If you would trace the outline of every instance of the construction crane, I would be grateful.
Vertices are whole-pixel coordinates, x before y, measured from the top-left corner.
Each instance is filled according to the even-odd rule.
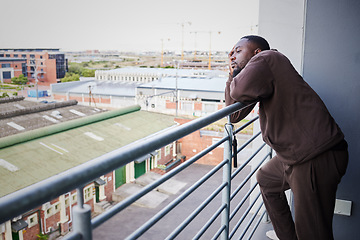
[[[183,22],[181,23],[182,31],[182,48],[181,57],[181,61],[185,60],[184,59],[184,28],[185,24],[187,24],[191,25],[193,23],[189,22]]]
[[[164,52],[163,47],[164,43],[164,39],[161,39],[161,44],[162,42],[161,49],[161,62],[160,67],[163,67],[163,58]],[[169,41],[170,41],[170,38],[166,39]]]
[[[212,37],[212,32],[214,31],[194,31],[189,33],[194,33],[195,35],[195,44],[194,59],[196,59],[196,41],[197,33],[209,33],[210,40],[209,45],[209,56],[208,69],[211,70],[211,53]],[[221,34],[221,31],[217,31],[218,34]]]

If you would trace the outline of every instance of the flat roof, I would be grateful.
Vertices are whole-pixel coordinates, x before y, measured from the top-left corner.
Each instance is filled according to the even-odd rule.
[[[127,82],[107,81],[88,80],[84,81],[79,81],[63,83],[52,84],[51,89],[52,93],[68,93],[66,92],[81,94],[89,94],[89,90],[91,89],[91,93],[94,95],[116,96],[131,97],[135,97],[135,88],[141,83],[131,82]]]
[[[175,89],[177,84],[178,90],[186,90],[202,92],[224,92],[225,86],[227,79],[219,77],[207,78],[185,77],[167,77],[151,82],[142,84],[138,87],[139,89],[144,88],[150,88],[150,89],[154,88],[161,89]]]
[[[50,51],[58,51],[61,49],[59,48],[1,48],[0,51],[7,51],[24,52],[33,52]]]
[[[196,76],[200,77],[213,76],[227,76],[228,73],[226,73],[223,71],[216,70],[200,69],[185,69],[163,68],[150,68],[130,67],[126,67],[124,68],[120,68],[109,70],[97,70],[97,72],[102,73],[106,73],[110,75],[113,74],[147,74],[152,75],[167,76],[169,75],[174,76],[177,74],[180,76]]]

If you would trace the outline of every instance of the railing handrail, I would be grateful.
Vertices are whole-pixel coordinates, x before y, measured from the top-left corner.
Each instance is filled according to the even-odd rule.
[[[142,141],[138,141],[93,159],[85,163],[27,187],[15,192],[0,198],[0,224],[39,206],[44,203],[50,201],[63,194],[72,191],[80,186],[84,186],[98,177],[121,167],[136,159],[156,150],[210,124],[227,116],[232,113],[238,111],[248,105],[238,102],[207,116],[199,118],[182,125],[173,128],[168,131],[160,133],[146,139],[147,144],[145,146]]]

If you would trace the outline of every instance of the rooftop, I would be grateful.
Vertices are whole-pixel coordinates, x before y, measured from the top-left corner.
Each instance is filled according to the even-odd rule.
[[[7,131],[7,136],[0,138],[0,181],[2,185],[0,192],[1,197],[52,176],[133,142],[175,125],[173,116],[143,111],[139,111],[139,106],[134,106],[112,111],[103,111],[90,107],[76,105],[67,107],[56,109],[63,118],[56,118],[51,113],[55,110],[28,114],[0,120],[1,129],[9,129],[14,128],[18,133]],[[24,101],[12,102],[26,108],[31,103]],[[1,110],[6,111],[11,103],[1,104]],[[16,125],[23,126],[24,130],[17,129]],[[48,121],[48,117],[59,122]],[[13,142],[12,146],[6,145]],[[42,103],[36,103],[36,107]]]
[[[186,77],[166,77],[159,80],[147,83],[142,84],[137,88],[152,88],[171,89],[175,89],[176,84],[177,88],[181,90],[188,90],[201,92],[205,91],[220,92],[224,92],[224,88],[227,78],[218,77],[208,78]],[[177,80],[177,84],[176,83]]]

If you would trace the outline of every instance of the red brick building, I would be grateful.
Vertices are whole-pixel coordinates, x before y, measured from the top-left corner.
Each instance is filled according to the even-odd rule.
[[[25,77],[26,75],[26,59],[16,58],[1,58],[0,56],[0,82],[3,83],[9,83],[11,82],[11,78],[15,77],[19,77],[23,73]]]
[[[219,140],[223,137],[222,133],[212,132],[214,134],[209,134],[209,131],[204,131],[198,130],[190,134],[179,140],[178,141],[179,147],[180,145],[182,155],[186,156],[186,159],[189,159],[206,148],[210,146]],[[196,163],[210,165],[216,165],[220,163],[223,159],[223,147],[218,147],[197,161]],[[176,118],[175,121],[182,125],[192,120],[190,119],[186,119]]]
[[[39,84],[44,85],[48,85],[59,82],[60,79],[64,77],[68,69],[67,59],[65,58],[65,54],[59,51],[59,49],[0,49],[0,61],[3,60],[12,61],[14,62],[19,60],[24,61],[21,65],[21,73],[18,75],[23,74],[27,77],[30,82],[35,83],[36,76]],[[5,82],[11,82],[8,78],[9,72],[14,72],[14,75],[12,77],[16,76],[15,72],[19,72],[19,66],[15,67],[16,63],[6,67]]]

